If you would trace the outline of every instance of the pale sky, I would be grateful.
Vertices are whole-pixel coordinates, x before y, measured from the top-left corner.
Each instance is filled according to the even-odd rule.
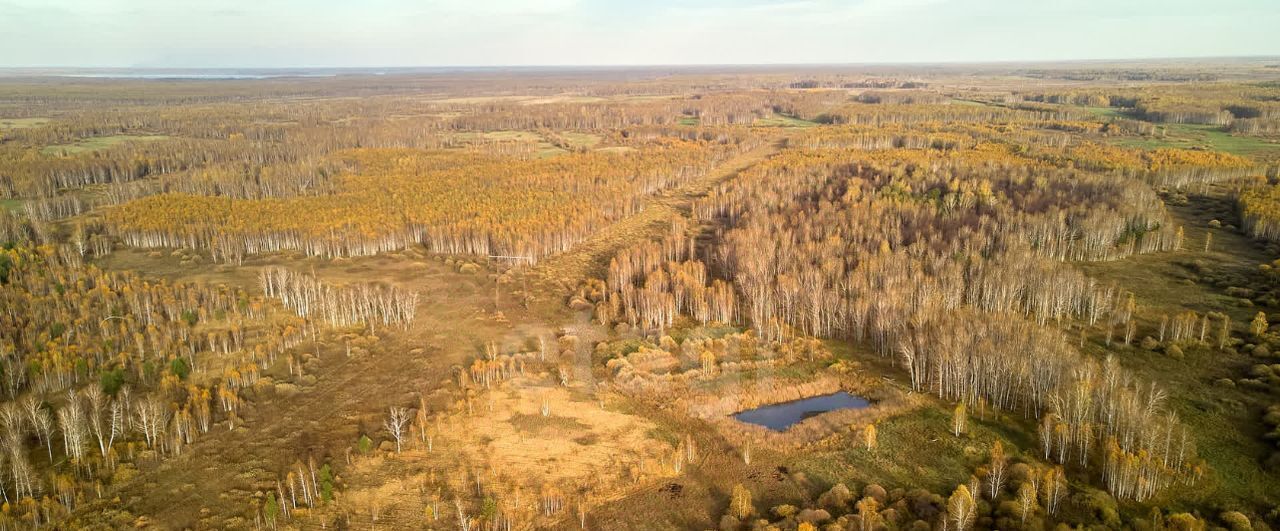
[[[0,0],[0,67],[296,67],[708,64],[1024,61],[1048,60],[1280,55],[1280,0],[482,0]]]

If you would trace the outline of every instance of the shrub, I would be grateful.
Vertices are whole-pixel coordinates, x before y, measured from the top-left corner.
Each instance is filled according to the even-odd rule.
[[[180,357],[175,357],[170,364],[170,372],[182,380],[186,379],[190,372],[190,368],[184,358]]]
[[[1233,531],[1250,531],[1253,529],[1248,517],[1241,513],[1236,511],[1228,511],[1220,514],[1220,519]]]
[[[117,368],[113,370],[103,371],[100,375],[100,386],[104,393],[114,396],[124,384],[125,380],[125,374],[123,368]]]
[[[852,493],[843,483],[838,483],[818,498],[818,504],[823,507],[830,509],[836,512],[846,512],[853,497]]]
[[[887,493],[884,488],[877,484],[868,484],[863,490],[863,497],[872,497],[882,504],[885,503],[887,497]]]

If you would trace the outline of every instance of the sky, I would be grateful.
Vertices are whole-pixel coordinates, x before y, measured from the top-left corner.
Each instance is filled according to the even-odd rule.
[[[1060,60],[1280,55],[1280,0],[471,0],[0,0],[0,67],[156,67],[211,68],[743,64],[1053,61]]]

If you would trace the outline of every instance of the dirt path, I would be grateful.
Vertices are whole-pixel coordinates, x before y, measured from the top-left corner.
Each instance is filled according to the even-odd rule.
[[[768,158],[781,150],[784,142],[781,138],[732,157],[720,166],[692,183],[675,189],[666,190],[649,198],[641,212],[623,219],[597,232],[571,250],[548,259],[537,265],[537,272],[547,279],[567,281],[573,283],[591,276],[603,275],[610,258],[624,247],[656,237],[678,215],[687,215],[694,200],[705,195],[720,184],[731,179],[744,170]]]

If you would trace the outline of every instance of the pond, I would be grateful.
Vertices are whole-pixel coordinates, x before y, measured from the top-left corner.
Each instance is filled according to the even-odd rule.
[[[841,391],[836,393],[764,406],[734,414],[734,418],[741,421],[766,427],[775,431],[783,431],[805,419],[830,411],[842,409],[861,409],[870,406],[870,402],[864,398]]]

